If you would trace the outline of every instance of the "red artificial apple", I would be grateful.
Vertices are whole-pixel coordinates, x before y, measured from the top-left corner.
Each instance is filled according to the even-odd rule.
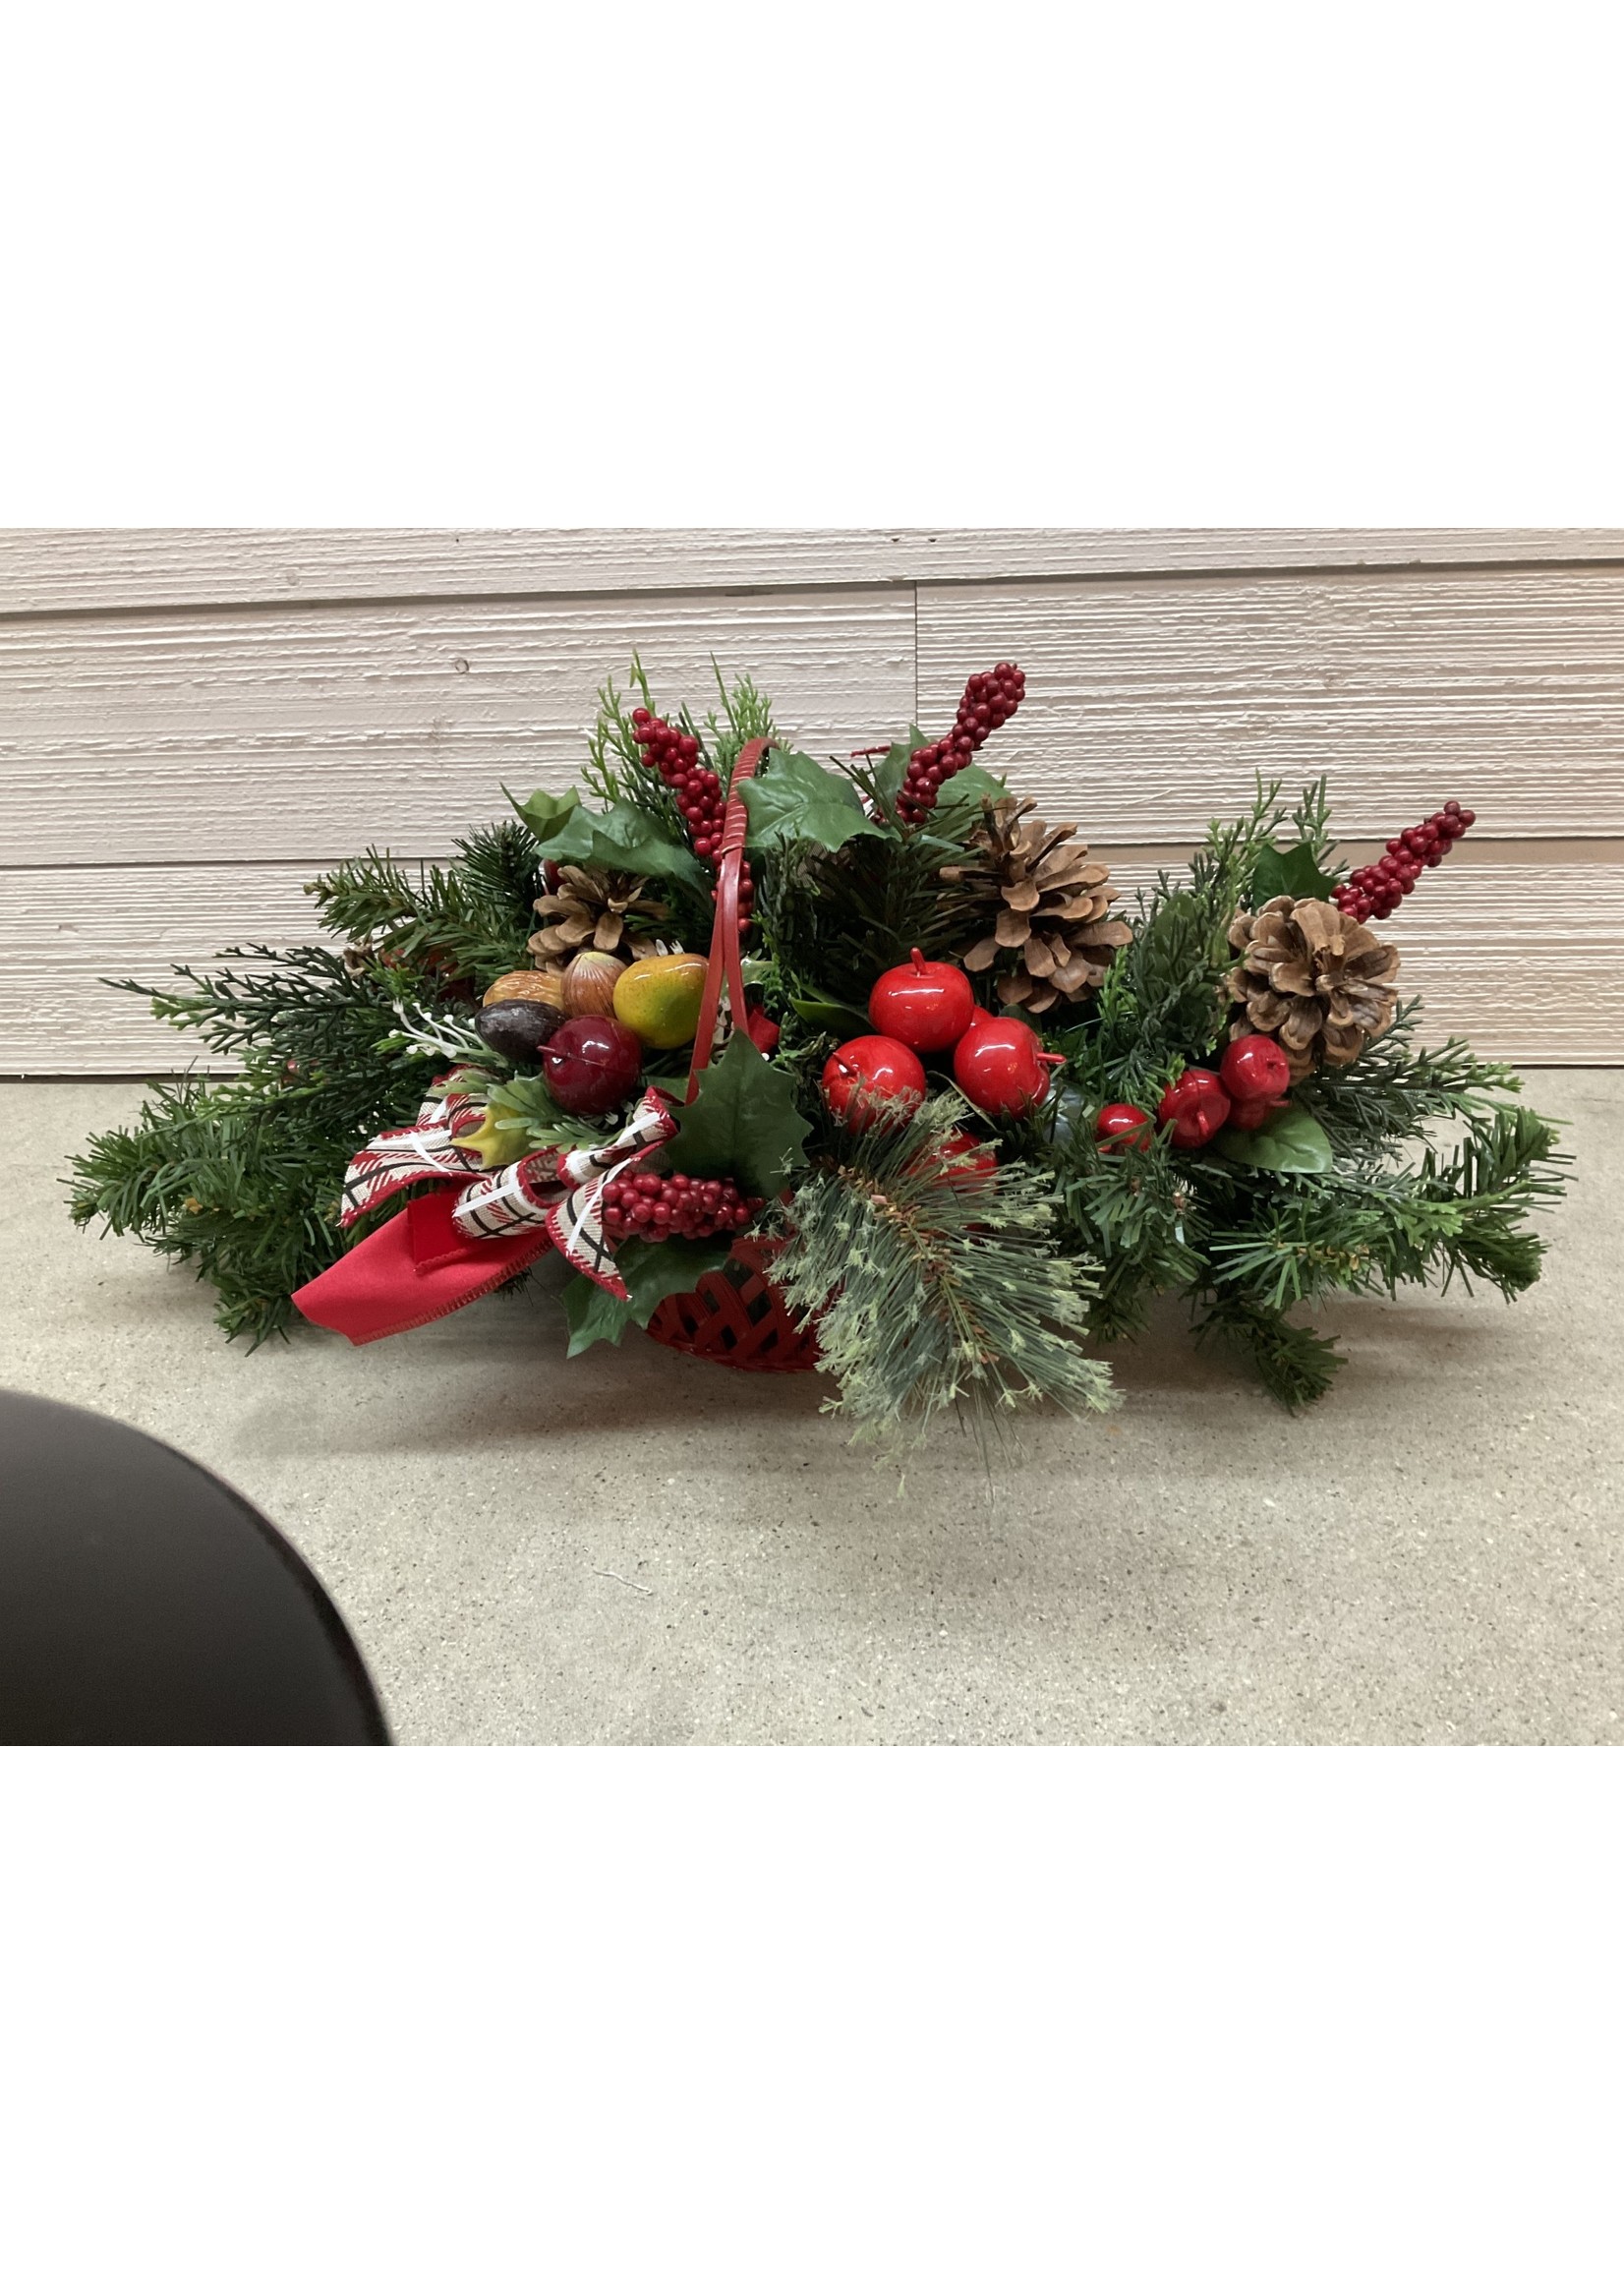
[[[1103,1106],[1096,1117],[1095,1130],[1103,1150],[1145,1149],[1151,1141],[1153,1131],[1150,1115],[1127,1102],[1116,1102]]]
[[[1238,1100],[1233,1103],[1226,1127],[1249,1132],[1263,1126],[1267,1119],[1287,1104],[1285,1097],[1264,1097]]]
[[[1194,1149],[1208,1142],[1223,1126],[1232,1111],[1232,1100],[1216,1074],[1204,1069],[1189,1069],[1165,1090],[1157,1108],[1157,1120],[1164,1125],[1171,1125],[1172,1142],[1182,1149]]]
[[[970,1024],[956,1047],[953,1064],[954,1079],[973,1106],[991,1115],[1021,1113],[1042,1102],[1049,1089],[1049,1067],[1066,1063],[1061,1056],[1041,1052],[1037,1033],[1018,1020],[987,1018]]]
[[[964,1185],[984,1184],[996,1174],[997,1160],[991,1144],[964,1132],[957,1132],[941,1141],[935,1149],[938,1173],[952,1182]]]
[[[872,1125],[883,1100],[894,1099],[906,1108],[900,1118],[909,1118],[925,1097],[926,1076],[918,1056],[903,1042],[881,1034],[868,1034],[842,1043],[827,1062],[822,1078],[823,1093],[831,1111],[857,1133]]]
[[[1223,1086],[1237,1103],[1274,1099],[1282,1098],[1291,1084],[1291,1068],[1280,1045],[1266,1034],[1250,1034],[1234,1039],[1225,1051],[1218,1070]]]
[[[638,1084],[642,1067],[641,1043],[630,1028],[608,1017],[589,1015],[567,1020],[545,1044],[540,1057],[549,1091],[563,1110],[588,1116],[604,1115],[624,1101]]]
[[[872,1024],[879,1032],[905,1043],[917,1053],[949,1050],[970,1025],[976,1008],[967,975],[955,964],[927,961],[916,947],[908,963],[884,971],[872,988],[867,1009]]]

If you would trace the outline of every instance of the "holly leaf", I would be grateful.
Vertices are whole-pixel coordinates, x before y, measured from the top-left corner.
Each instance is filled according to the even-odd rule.
[[[570,1330],[566,1356],[574,1359],[600,1340],[618,1345],[632,1316],[631,1304],[578,1272],[572,1272],[560,1295]]]
[[[1002,779],[973,763],[943,782],[938,792],[937,811],[968,800],[979,806],[982,797],[1000,799],[1010,794],[1008,784]]]
[[[792,1074],[769,1064],[742,1029],[735,1029],[721,1057],[702,1073],[695,1102],[671,1108],[679,1130],[665,1149],[669,1168],[702,1177],[732,1176],[743,1194],[772,1199],[781,1192],[792,1170],[805,1162],[804,1139],[812,1127],[794,1106],[796,1083]]]
[[[669,1295],[692,1290],[707,1272],[720,1269],[731,1253],[731,1241],[696,1241],[677,1238],[663,1243],[629,1240],[616,1253],[615,1263],[628,1289],[629,1302],[623,1306],[638,1326],[647,1326],[660,1304]]]
[[[1268,900],[1285,895],[1294,899],[1329,900],[1335,885],[1319,868],[1310,845],[1301,841],[1282,851],[1271,843],[1263,845],[1253,865],[1251,899],[1253,907],[1261,907]]]
[[[1320,1123],[1301,1105],[1291,1105],[1269,1116],[1259,1128],[1250,1132],[1224,1128],[1214,1141],[1214,1149],[1232,1162],[1284,1175],[1303,1175],[1328,1172],[1334,1164],[1329,1137]]]
[[[780,849],[806,841],[835,851],[856,836],[878,837],[883,833],[865,816],[857,790],[847,779],[831,773],[800,753],[775,748],[762,772],[738,786],[749,814],[748,850]]]
[[[563,827],[580,803],[578,790],[572,787],[557,796],[538,789],[523,804],[504,790],[509,800],[539,842],[545,845]]]
[[[542,791],[523,803],[509,799],[543,845],[547,856],[561,863],[621,870],[635,874],[675,878],[708,895],[711,876],[687,846],[674,841],[655,818],[627,802],[617,802],[601,813],[581,805],[573,789],[560,798]]]
[[[691,1291],[707,1272],[721,1268],[730,1254],[731,1241],[710,1242],[675,1239],[658,1244],[634,1239],[622,1244],[613,1259],[628,1292],[622,1299],[579,1272],[572,1272],[561,1296],[571,1332],[565,1356],[574,1358],[601,1340],[619,1345],[628,1325],[647,1327],[660,1304],[670,1294]]]
[[[894,806],[904,778],[908,760],[914,750],[924,746],[928,739],[915,725],[906,739],[893,744],[874,772],[875,787],[888,803]]]

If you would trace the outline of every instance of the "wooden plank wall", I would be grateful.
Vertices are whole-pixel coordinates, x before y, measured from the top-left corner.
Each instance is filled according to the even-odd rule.
[[[800,746],[822,754],[875,741],[915,717],[929,731],[949,723],[964,676],[1008,654],[1027,670],[1027,704],[998,741],[1001,762],[1056,818],[1075,816],[1131,885],[1180,857],[1208,817],[1247,797],[1255,769],[1297,781],[1325,771],[1346,838],[1362,849],[1455,793],[1478,809],[1479,825],[1392,924],[1432,1025],[1526,1063],[1618,1063],[1624,1043],[1624,531],[937,532],[58,531],[0,533],[0,1075],[155,1073],[195,1062],[191,1046],[95,982],[100,975],[154,976],[238,939],[290,940],[312,932],[305,878],[370,841],[414,857],[443,855],[457,830],[502,810],[500,787],[562,787],[574,773],[598,683],[639,651],[658,688],[704,702],[711,659],[755,673]]]

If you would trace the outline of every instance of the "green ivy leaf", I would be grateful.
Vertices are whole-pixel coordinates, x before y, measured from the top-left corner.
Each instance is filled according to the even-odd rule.
[[[1256,857],[1252,873],[1251,906],[1260,908],[1268,900],[1284,895],[1294,899],[1329,900],[1334,888],[1333,882],[1319,869],[1310,845],[1301,841],[1282,851],[1272,844],[1265,845]]]
[[[509,797],[520,815],[542,843],[549,857],[562,863],[623,870],[634,874],[675,878],[708,896],[712,877],[687,846],[672,840],[655,818],[629,803],[617,802],[601,813],[582,806],[574,789],[559,797],[539,791],[523,803]]]
[[[835,851],[856,836],[878,837],[883,833],[865,817],[857,790],[848,780],[833,774],[799,753],[774,748],[762,772],[738,786],[749,814],[748,850],[779,849],[806,841]]]
[[[692,1290],[706,1273],[720,1268],[729,1257],[731,1243],[674,1239],[661,1244],[630,1239],[619,1248],[614,1260],[628,1291],[626,1299],[618,1297],[578,1272],[572,1272],[561,1297],[571,1331],[566,1356],[574,1358],[601,1340],[619,1345],[628,1325],[647,1327],[660,1304],[669,1295]]]
[[[1224,1128],[1214,1141],[1214,1149],[1232,1162],[1280,1174],[1317,1174],[1329,1171],[1334,1164],[1330,1140],[1322,1125],[1301,1105],[1290,1105],[1272,1115],[1255,1131],[1244,1131]]]
[[[804,1139],[811,1127],[794,1106],[796,1083],[792,1074],[768,1064],[742,1029],[735,1029],[721,1057],[702,1073],[695,1103],[672,1107],[679,1131],[665,1148],[669,1168],[702,1177],[732,1176],[745,1195],[773,1198],[783,1189],[792,1170],[805,1163]]]

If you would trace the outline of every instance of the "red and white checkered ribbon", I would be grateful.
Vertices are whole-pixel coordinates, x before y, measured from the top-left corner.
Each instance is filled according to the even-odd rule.
[[[353,1157],[343,1188],[340,1221],[346,1228],[404,1187],[432,1179],[457,1179],[465,1184],[452,1211],[455,1224],[467,1237],[500,1239],[544,1230],[577,1270],[622,1298],[626,1289],[613,1265],[613,1246],[603,1228],[603,1195],[613,1178],[638,1163],[676,1134],[665,1095],[651,1086],[622,1130],[601,1146],[569,1149],[543,1148],[510,1165],[490,1172],[464,1141],[484,1121],[484,1108],[457,1090],[455,1073],[434,1086],[413,1128],[382,1132]]]

